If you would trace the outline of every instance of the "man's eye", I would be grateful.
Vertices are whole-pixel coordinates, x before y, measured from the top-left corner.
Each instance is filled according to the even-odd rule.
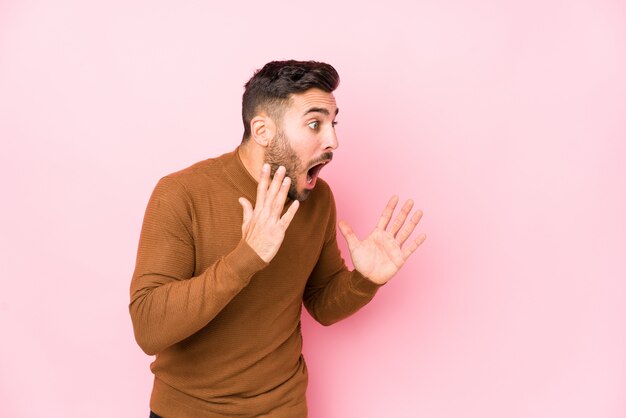
[[[309,123],[308,122],[308,126],[312,129],[316,130],[319,126],[319,122],[317,121],[313,121]]]

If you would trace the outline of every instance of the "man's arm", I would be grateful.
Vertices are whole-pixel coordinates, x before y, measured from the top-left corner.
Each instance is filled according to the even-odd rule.
[[[275,255],[284,237],[284,233],[299,206],[296,202],[280,217],[289,186],[289,180],[283,181],[284,169],[278,171],[270,183],[269,168],[262,173],[257,192],[256,206],[252,209],[251,203],[243,198],[244,216],[242,228],[242,239],[232,251],[220,258],[203,272],[194,277],[195,255],[192,228],[192,211],[191,202],[184,189],[175,179],[166,177],[159,182],[152,195],[145,214],[139,245],[136,267],[131,284],[131,300],[129,308],[137,342],[147,354],[154,354],[190,336],[205,326],[247,285],[254,274],[264,268]]]
[[[307,310],[316,321],[326,326],[337,322],[353,314],[365,305],[373,298],[380,286],[366,278],[356,271],[349,271],[340,255],[335,235],[325,244],[317,264],[307,283],[303,297],[303,302]]]
[[[413,232],[422,215],[420,210],[408,217],[413,205],[412,201],[407,201],[388,230],[388,226],[399,199],[394,195],[390,200],[373,232],[363,241],[358,240],[349,225],[344,222],[340,223],[341,231],[348,243],[355,270],[349,273],[339,252],[336,239],[336,212],[333,200],[329,223],[325,243],[319,260],[307,284],[304,295],[304,303],[306,308],[317,321],[324,325],[330,325],[354,313],[371,300],[378,289],[393,277],[408,258],[426,238],[423,233],[414,241],[402,248],[405,242]]]

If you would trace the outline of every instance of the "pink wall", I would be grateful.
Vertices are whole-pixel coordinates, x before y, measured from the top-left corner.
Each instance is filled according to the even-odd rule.
[[[157,1],[6,0],[0,3],[0,185],[3,191],[0,209],[0,417],[146,417],[150,387],[149,360],[134,343],[127,307],[128,290],[143,213],[149,194],[160,176],[235,147],[240,138],[240,97],[245,80],[267,60],[287,58],[327,60],[335,65],[344,80],[336,94],[340,108],[340,146],[333,164],[323,172],[337,194],[339,214],[363,234],[371,228],[390,193],[413,197],[426,214],[419,229],[430,237],[405,268],[359,315],[326,329],[304,318],[305,348],[311,374],[309,395],[311,418],[378,417],[597,417],[614,418],[626,416],[626,3],[617,0],[529,1],[384,1],[385,7],[354,1],[228,3]]]

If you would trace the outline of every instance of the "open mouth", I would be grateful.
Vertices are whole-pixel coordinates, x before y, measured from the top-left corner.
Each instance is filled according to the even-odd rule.
[[[325,162],[320,163],[310,168],[307,172],[307,184],[310,185],[314,185],[319,174],[321,170],[329,161],[325,161]]]
[[[312,184],[314,179],[316,179],[324,164],[319,164],[309,169],[307,173],[307,184]]]
[[[306,179],[307,187],[312,189],[315,185],[317,179],[322,168],[332,160],[333,156],[332,152],[327,152],[322,154],[307,171],[307,175]]]

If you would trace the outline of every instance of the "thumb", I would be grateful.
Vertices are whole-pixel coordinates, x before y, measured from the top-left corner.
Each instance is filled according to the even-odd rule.
[[[243,209],[242,234],[243,233],[244,235],[248,228],[253,213],[253,209],[251,204],[246,198],[240,197],[238,200]]]
[[[338,224],[340,231],[346,240],[347,244],[348,244],[349,248],[353,248],[358,242],[359,241],[354,232],[352,228],[347,222],[342,220]]]

